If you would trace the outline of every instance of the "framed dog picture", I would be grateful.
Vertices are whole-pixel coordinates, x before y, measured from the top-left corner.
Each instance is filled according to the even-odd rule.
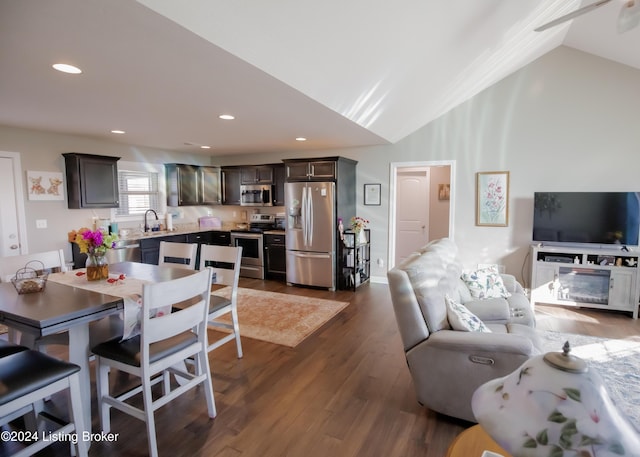
[[[27,171],[27,182],[28,200],[64,200],[63,175],[61,172],[53,172]]]

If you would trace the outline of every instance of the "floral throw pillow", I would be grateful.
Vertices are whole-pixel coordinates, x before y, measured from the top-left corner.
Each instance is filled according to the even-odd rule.
[[[496,267],[492,266],[472,271],[462,273],[462,278],[470,292],[472,297],[477,299],[496,298],[506,298],[511,295],[506,288],[502,279]]]
[[[447,306],[447,315],[449,323],[453,330],[472,332],[482,332],[491,333],[491,330],[474,314],[463,305],[457,302],[446,294],[445,299]]]

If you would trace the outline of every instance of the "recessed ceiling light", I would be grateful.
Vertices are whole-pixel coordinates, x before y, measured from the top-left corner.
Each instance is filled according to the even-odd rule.
[[[116,134],[125,134],[126,132],[122,130],[111,130],[111,133]]]
[[[53,68],[57,70],[65,73],[74,74],[78,74],[82,73],[82,70],[72,65],[60,63],[53,64]]]
[[[210,149],[211,147],[207,145],[201,145],[200,148],[203,149]]]
[[[228,114],[223,114],[219,116],[220,119],[227,120],[232,120],[236,118],[232,115]]]
[[[308,138],[303,137],[298,137],[294,139],[297,141],[303,142],[308,140],[306,139]]]

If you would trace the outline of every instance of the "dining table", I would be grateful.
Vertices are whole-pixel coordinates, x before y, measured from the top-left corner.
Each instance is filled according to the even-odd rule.
[[[84,269],[74,270],[49,274],[45,288],[40,292],[19,294],[12,283],[0,283],[0,322],[10,328],[19,331],[22,335],[21,343],[32,343],[40,337],[68,332],[69,350],[69,361],[80,366],[80,380],[85,430],[91,431],[91,391],[90,368],[91,344],[98,344],[90,339],[90,326],[97,321],[118,314],[122,317],[127,297],[133,293],[142,294],[143,284],[168,281],[193,274],[192,270],[132,262],[120,262],[109,265],[109,278],[97,281],[88,281]]]

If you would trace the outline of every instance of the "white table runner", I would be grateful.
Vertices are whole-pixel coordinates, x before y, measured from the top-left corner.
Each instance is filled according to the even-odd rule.
[[[139,334],[140,328],[140,311],[142,307],[142,291],[143,285],[152,282],[128,277],[121,279],[119,273],[113,273],[109,275],[109,279],[93,281],[88,281],[86,277],[86,269],[79,269],[68,272],[53,273],[48,276],[48,281],[93,291],[123,298],[124,305],[123,310],[120,314],[120,317],[123,322],[123,340],[130,338]]]

